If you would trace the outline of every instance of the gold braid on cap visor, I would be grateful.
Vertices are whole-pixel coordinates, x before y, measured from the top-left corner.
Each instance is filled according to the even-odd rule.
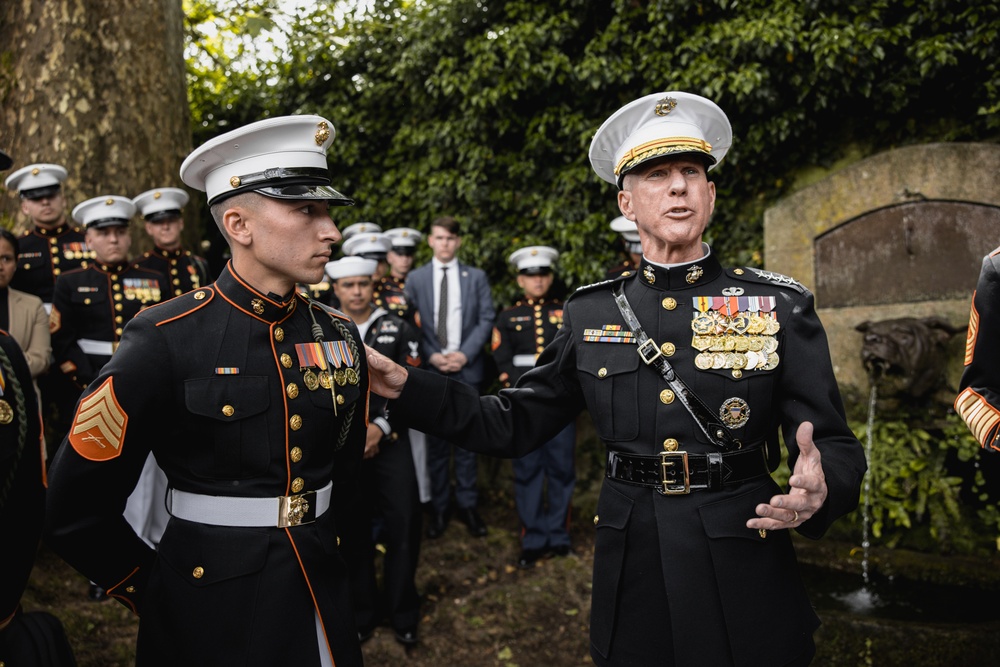
[[[640,145],[629,150],[616,165],[614,173],[617,176],[638,164],[652,158],[682,152],[702,152],[709,155],[713,146],[704,140],[687,137],[671,137],[659,139]]]

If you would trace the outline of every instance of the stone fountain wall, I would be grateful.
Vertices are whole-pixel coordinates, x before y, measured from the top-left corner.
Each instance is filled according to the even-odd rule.
[[[936,143],[896,149],[861,160],[784,199],[764,213],[765,269],[794,277],[815,293],[817,310],[827,330],[835,370],[842,388],[867,392],[868,379],[860,358],[862,334],[854,328],[861,322],[906,317],[941,316],[956,327],[966,326],[982,258],[1000,244],[1000,144],[968,143]],[[956,388],[962,371],[964,335],[955,335],[950,343],[947,378],[951,388]]]

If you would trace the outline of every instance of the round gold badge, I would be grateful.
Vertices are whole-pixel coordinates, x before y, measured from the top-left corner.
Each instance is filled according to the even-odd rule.
[[[0,425],[8,425],[13,421],[14,415],[13,409],[7,401],[0,399]]]

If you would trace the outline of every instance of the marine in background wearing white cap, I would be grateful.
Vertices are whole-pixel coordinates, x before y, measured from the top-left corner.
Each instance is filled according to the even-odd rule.
[[[345,515],[350,519],[342,534],[350,568],[356,621],[361,640],[365,642],[385,619],[392,628],[397,641],[406,646],[417,644],[420,606],[415,580],[421,537],[421,516],[416,475],[406,424],[395,418],[388,409],[384,398],[372,396],[369,403],[367,439],[356,504]],[[368,346],[401,364],[418,367],[421,362],[417,332],[400,317],[380,307],[373,306],[375,260],[354,255],[327,264],[327,271],[342,309],[357,325],[362,338]],[[385,545],[382,577],[377,576],[375,517],[380,517],[377,541]],[[380,578],[384,582],[381,594],[377,582]]]
[[[815,652],[812,635],[818,624],[797,570],[788,529],[816,539],[835,519],[856,508],[866,464],[863,449],[847,425],[823,330],[808,290],[789,277],[748,267],[725,268],[701,238],[714,209],[715,187],[706,174],[724,158],[733,138],[728,118],[718,106],[701,96],[675,91],[650,94],[626,105],[605,121],[591,142],[590,159],[597,176],[618,187],[620,213],[636,223],[644,256],[637,272],[580,289],[565,303],[563,328],[516,387],[482,398],[416,369],[406,369],[370,354],[373,387],[394,400],[393,413],[412,419],[414,426],[493,455],[519,456],[541,445],[585,408],[607,449],[606,476],[598,502],[590,629],[592,658],[597,665],[807,665]],[[790,486],[784,493],[768,475],[780,459],[779,429],[789,453]]]
[[[343,243],[343,252],[345,256],[354,256],[374,260],[376,264],[376,268],[373,274],[373,279],[377,282],[381,280],[388,270],[387,255],[391,247],[391,240],[387,235],[381,232],[362,232],[354,235]]]
[[[75,226],[67,215],[67,204],[62,187],[67,178],[67,169],[57,164],[39,163],[29,165],[11,173],[5,180],[6,187],[19,193],[22,213],[31,220],[30,226],[18,239],[17,268],[10,285],[13,289],[36,296],[42,300],[47,316],[51,311],[55,280],[61,273],[87,266],[93,255],[86,243],[83,231]],[[51,455],[69,427],[72,407],[79,395],[79,389],[65,377],[53,363],[38,379],[40,398],[47,435],[47,446]]]
[[[570,506],[575,484],[575,421],[570,421],[561,431],[539,448],[513,461],[515,502],[521,525],[521,551],[516,564],[522,569],[532,568],[542,558],[549,555],[564,556],[570,552]],[[517,282],[524,295],[515,304],[499,313],[493,330],[492,343],[493,356],[499,371],[501,385],[506,388],[514,386],[523,374],[534,367],[537,357],[554,338],[563,324],[563,302],[550,296],[554,280],[553,266],[559,255],[559,251],[547,246],[526,246],[510,254],[509,261],[517,270]]]
[[[135,263],[139,266],[160,272],[168,277],[173,297],[207,284],[211,281],[207,260],[183,248],[181,235],[184,228],[182,209],[189,199],[187,192],[179,188],[163,187],[144,192],[133,199],[139,215],[143,217],[145,232],[153,239],[154,249],[145,252]]]
[[[386,255],[386,261],[389,267],[387,272],[376,285],[375,298],[376,305],[385,308],[412,323],[415,312],[410,309],[405,294],[405,281],[414,264],[417,245],[423,240],[423,234],[417,230],[405,226],[388,230],[384,233],[391,243]]]
[[[46,305],[46,311],[50,310],[55,279],[63,272],[86,266],[93,253],[86,245],[83,232],[72,225],[66,215],[67,205],[61,185],[67,180],[67,171],[61,165],[42,163],[29,165],[11,173],[5,180],[5,186],[10,190],[16,190],[20,196],[22,213],[31,220],[31,226],[19,239],[18,270],[12,283],[13,288],[38,296]]]
[[[361,337],[351,319],[296,292],[296,284],[318,283],[340,234],[329,209],[353,202],[332,188],[326,152],[334,138],[333,123],[316,115],[269,118],[223,134],[193,151],[181,166],[181,179],[188,187],[205,191],[215,220],[233,254],[216,281],[140,313],[127,327],[116,353],[81,398],[74,423],[53,464],[49,490],[48,543],[72,565],[109,590],[108,594],[140,615],[136,665],[209,664],[260,667],[279,665],[358,667],[363,661],[352,611],[348,570],[340,553],[338,521],[353,499],[367,431],[368,372]],[[170,520],[156,551],[140,540],[120,513],[150,451],[168,477]]]
[[[617,264],[606,272],[605,279],[611,279],[616,278],[626,271],[634,272],[641,262],[642,250],[639,236],[635,222],[623,216],[618,216],[609,225],[612,231],[619,233],[625,252],[625,257]]]

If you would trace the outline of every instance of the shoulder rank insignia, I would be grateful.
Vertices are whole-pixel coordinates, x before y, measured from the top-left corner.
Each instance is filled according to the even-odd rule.
[[[106,461],[117,457],[121,454],[128,418],[116,398],[113,385],[113,377],[109,377],[98,389],[80,402],[68,439],[75,450],[84,458],[94,461]]]
[[[756,277],[762,281],[777,285],[787,286],[801,293],[805,294],[808,290],[800,283],[796,280],[788,276],[778,273],[755,268],[748,267],[748,270],[753,273]],[[740,276],[743,271],[737,270],[733,272]]]

